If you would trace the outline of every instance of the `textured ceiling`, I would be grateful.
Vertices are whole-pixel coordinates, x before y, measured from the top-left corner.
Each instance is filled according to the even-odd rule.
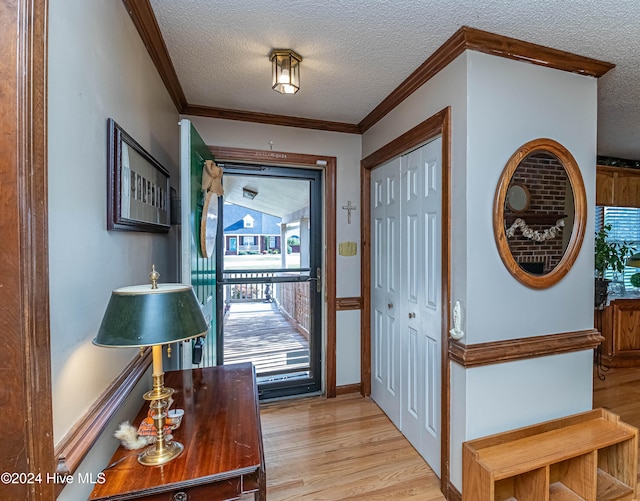
[[[218,0],[150,0],[188,104],[357,124],[452,35],[463,25],[613,63],[617,66],[599,80],[598,103],[598,154],[640,160],[640,0],[632,0]],[[301,68],[301,89],[296,95],[280,95],[270,89],[271,71],[268,53],[273,48],[292,48],[304,58]]]

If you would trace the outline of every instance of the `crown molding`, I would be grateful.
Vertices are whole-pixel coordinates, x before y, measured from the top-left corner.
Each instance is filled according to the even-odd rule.
[[[465,42],[465,49],[473,50],[502,57],[588,76],[599,78],[615,67],[615,64],[532,43],[519,40],[464,26],[458,32],[462,32]]]
[[[149,0],[122,0],[138,32],[141,39],[146,47],[151,58],[178,112],[187,106],[187,101],[176,72],[168,52],[154,13]]]
[[[437,50],[386,98],[359,123],[358,127],[361,133],[365,132],[407,98],[448,65],[465,50],[472,50],[510,59],[589,76],[600,77],[613,68],[614,64],[527,42],[468,27],[464,25]]]
[[[464,26],[457,31],[361,121],[355,124],[219,108],[189,104],[184,94],[162,36],[149,0],[122,0],[134,23],[179,113],[214,118],[355,134],[363,134],[466,50],[471,50],[560,70],[598,78],[614,68],[614,64],[527,42]]]
[[[237,110],[219,108],[195,105],[186,105],[181,112],[182,114],[230,120],[234,120],[267,124],[320,130],[354,134],[359,134],[360,132],[357,125],[353,124],[312,119],[305,118]]]

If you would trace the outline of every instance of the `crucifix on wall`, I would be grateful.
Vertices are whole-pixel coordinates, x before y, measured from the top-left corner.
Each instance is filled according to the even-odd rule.
[[[350,202],[349,200],[346,206],[342,206],[342,209],[346,210],[348,213],[347,221],[349,225],[350,223],[351,225],[351,211],[356,210],[357,207],[356,206],[351,204],[351,200]]]

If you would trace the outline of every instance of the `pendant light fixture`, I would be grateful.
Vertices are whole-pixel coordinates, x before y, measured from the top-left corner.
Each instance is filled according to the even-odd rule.
[[[300,89],[300,64],[303,58],[291,49],[272,49],[269,55],[272,65],[272,89],[283,94],[294,94]]]

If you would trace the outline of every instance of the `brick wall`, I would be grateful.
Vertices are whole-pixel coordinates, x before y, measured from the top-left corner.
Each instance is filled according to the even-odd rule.
[[[554,225],[556,218],[566,214],[566,200],[568,191],[572,199],[571,189],[566,172],[559,160],[555,156],[544,153],[538,153],[527,156],[520,164],[513,175],[511,183],[523,183],[527,187],[530,194],[530,206],[524,213],[514,213],[505,206],[505,216],[522,217],[532,230],[542,231]],[[571,230],[571,224],[565,219],[567,226],[555,238],[542,242],[538,242],[524,237],[519,228],[509,240],[509,246],[515,261],[520,264],[527,263],[541,263],[543,274],[550,272],[560,261],[564,253],[563,233]],[[526,217],[530,214],[554,216],[550,220],[537,224]],[[510,226],[508,221],[506,228]]]

